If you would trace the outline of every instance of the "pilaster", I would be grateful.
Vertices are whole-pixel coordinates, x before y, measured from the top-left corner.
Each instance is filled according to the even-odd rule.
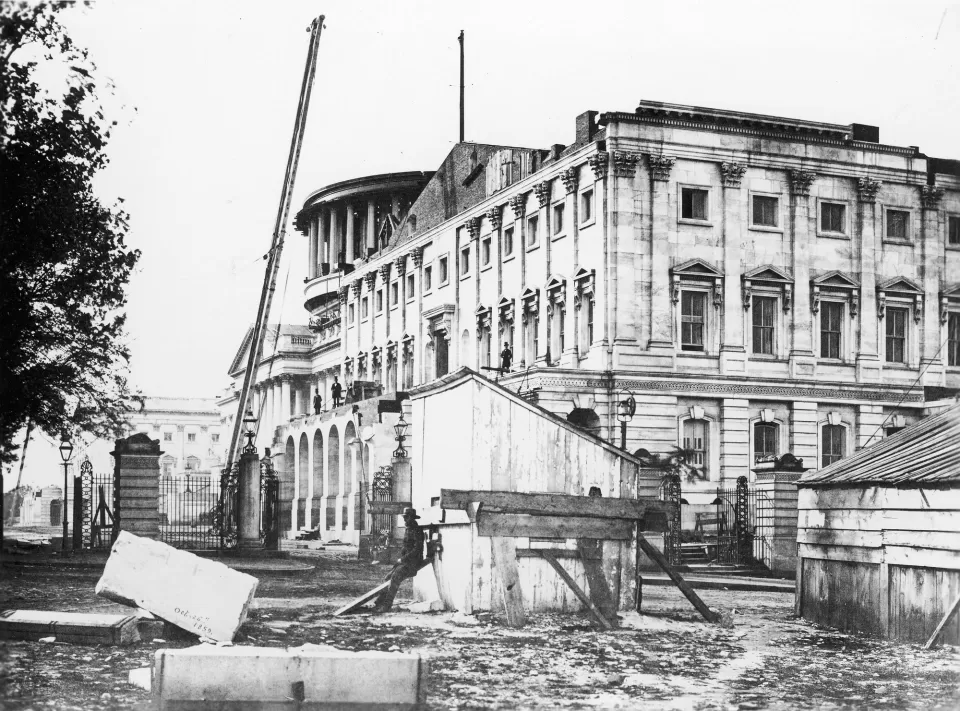
[[[860,259],[859,272],[861,286],[859,296],[860,300],[856,323],[859,337],[856,358],[857,382],[877,382],[880,377],[878,341],[880,324],[877,317],[876,290],[876,266],[878,254],[877,236],[880,223],[876,197],[882,182],[862,176],[858,181],[858,230]]]
[[[650,284],[651,288],[651,331],[648,349],[672,356],[674,349],[674,311],[671,299],[669,273],[672,251],[670,234],[673,229],[675,211],[671,209],[670,190],[670,174],[676,158],[670,156],[650,154],[648,160],[651,176],[651,260]]]
[[[635,262],[638,244],[637,234],[639,217],[636,213],[634,199],[640,153],[615,151],[611,154],[613,175],[609,182],[610,189],[609,210],[610,229],[608,235],[608,272],[605,295],[607,304],[605,330],[613,345],[613,367],[619,367],[624,348],[637,347],[638,334],[636,312],[638,306],[636,268]]]
[[[288,374],[282,374],[280,378],[281,399],[277,424],[279,426],[285,425],[290,421],[291,403],[291,385],[292,377]]]
[[[941,349],[941,330],[939,307],[940,293],[941,265],[945,265],[945,242],[942,229],[940,208],[944,190],[936,186],[927,185],[921,187],[922,221],[920,239],[920,247],[923,279],[920,285],[924,292],[923,311],[920,332],[920,367],[925,370],[923,374],[923,386],[942,386],[946,384],[945,358]]]
[[[741,188],[741,182],[746,166],[742,164],[721,163],[722,183],[720,217],[723,249],[724,295],[725,306],[721,308],[720,369],[722,374],[744,373],[746,368],[746,354],[743,328],[744,324],[742,310],[738,306],[740,299],[741,244],[743,240],[744,218],[744,194]]]
[[[857,414],[856,449],[858,450],[877,443],[882,440],[884,434],[881,428],[884,421],[883,407],[879,405],[859,405]]]
[[[535,185],[534,189],[540,209],[540,217],[541,233],[540,237],[541,247],[544,251],[544,268],[540,275],[540,283],[545,286],[550,274],[550,254],[552,238],[550,207],[552,192],[552,181],[547,180]],[[547,366],[547,354],[550,348],[548,332],[548,326],[549,320],[544,313],[540,312],[538,302],[538,307],[534,314],[534,326],[537,330],[537,341],[538,347],[535,356],[535,364],[542,366]]]
[[[803,461],[804,466],[810,469],[819,469],[818,455],[818,403],[810,401],[794,401],[791,409],[790,436],[790,448],[793,455]]]
[[[813,378],[815,362],[812,346],[812,318],[810,306],[810,290],[811,220],[809,201],[810,187],[816,177],[813,173],[802,171],[790,171],[791,195],[790,227],[792,243],[791,254],[791,268],[794,278],[794,297],[792,301],[792,313],[787,313],[788,324],[792,319],[792,328],[788,329],[792,336],[790,343],[789,366],[791,376],[795,378]]]
[[[721,403],[720,444],[720,464],[721,484],[728,485],[735,482],[738,476],[749,476],[750,465],[749,412],[749,401],[745,399],[724,398]]]
[[[318,269],[318,252],[317,229],[317,224],[316,220],[310,219],[308,226],[308,279],[313,279],[317,277]]]

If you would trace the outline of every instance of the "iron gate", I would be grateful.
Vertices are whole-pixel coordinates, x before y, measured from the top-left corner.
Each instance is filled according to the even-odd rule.
[[[372,496],[373,506],[370,547],[373,558],[378,559],[383,556],[390,560],[390,550],[394,535],[394,530],[396,523],[396,513],[387,507],[377,505],[393,501],[393,469],[388,465],[380,467],[373,477]]]
[[[260,461],[261,485],[261,537],[265,550],[278,550],[280,538],[279,494],[280,486],[279,478],[274,471],[269,453]]]
[[[671,565],[678,565],[682,564],[681,553],[681,512],[682,500],[681,479],[678,474],[666,474],[661,477],[660,494],[660,499],[675,504],[668,522],[667,531],[664,535],[664,555]]]
[[[219,494],[219,479],[209,473],[192,473],[188,471],[182,476],[163,475],[159,482],[159,519],[160,541],[177,548],[196,549],[208,549],[217,548],[219,543],[214,521]]]
[[[116,512],[119,504],[115,473],[95,473],[89,458],[85,458],[80,467],[81,486],[83,498],[81,506],[81,545],[86,550],[102,550],[109,549],[119,532]]]
[[[735,487],[719,487],[713,504],[716,509],[716,528],[717,562],[722,564],[739,565],[755,565],[764,561],[766,552],[766,534],[773,524],[773,508],[765,492],[750,488],[746,476],[739,476]]]

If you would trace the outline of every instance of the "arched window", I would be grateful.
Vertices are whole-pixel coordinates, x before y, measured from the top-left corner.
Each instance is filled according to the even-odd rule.
[[[601,428],[601,422],[599,417],[593,409],[581,408],[575,408],[568,414],[567,419],[570,423],[583,430],[599,437]]]
[[[779,425],[775,423],[762,422],[758,422],[754,424],[753,440],[754,438],[754,460],[755,462],[768,457],[778,456],[779,452]]]
[[[709,478],[709,438],[710,426],[708,421],[703,419],[688,419],[683,422],[682,429],[682,448],[688,451],[689,455],[688,464],[697,471],[700,478],[705,480]]]
[[[846,454],[846,428],[842,425],[835,425],[827,424],[822,426],[821,466],[825,467],[843,458]]]

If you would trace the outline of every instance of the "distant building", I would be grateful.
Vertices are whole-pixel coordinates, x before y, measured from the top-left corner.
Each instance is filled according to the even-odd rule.
[[[753,482],[756,461],[791,452],[815,471],[921,418],[927,389],[942,397],[960,388],[960,162],[929,157],[916,148],[881,144],[876,126],[842,125],[643,101],[633,112],[585,113],[577,117],[574,143],[543,149],[458,143],[434,173],[403,173],[342,182],[311,194],[296,219],[310,246],[303,294],[311,326],[278,326],[256,379],[256,402],[264,417],[259,443],[284,447],[324,429],[308,412],[315,387],[329,409],[331,382],[368,384],[355,397],[403,391],[467,365],[494,378],[504,342],[513,348],[513,365],[499,383],[619,445],[618,400],[630,390],[639,406],[627,426],[627,449],[669,454],[676,446],[691,451],[693,466],[683,494],[693,507],[709,507],[718,485],[745,476]],[[359,491],[338,460],[335,482],[319,462],[323,490],[291,487],[296,505]],[[217,404],[231,417],[246,362],[244,344],[229,371],[234,384]],[[282,476],[300,482],[299,463]]]

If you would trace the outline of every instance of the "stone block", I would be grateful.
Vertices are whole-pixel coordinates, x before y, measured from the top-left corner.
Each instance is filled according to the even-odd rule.
[[[126,531],[121,531],[113,547],[102,576],[96,587],[96,594],[118,602],[145,609],[159,617],[195,634],[221,641],[231,641],[246,618],[248,609],[255,595],[258,580],[252,576],[232,569],[218,562],[175,549],[161,542],[138,537]]]
[[[153,678],[153,695],[157,711],[183,711],[201,708],[275,708],[346,709],[413,709],[424,705],[427,667],[420,655],[379,652],[350,652],[321,647],[306,646],[302,648],[224,647],[213,645],[200,645],[192,648],[160,650],[156,653]]]
[[[53,637],[56,641],[79,644],[126,645],[140,641],[137,626],[137,618],[133,616],[61,612],[30,610],[8,610],[0,614],[0,639],[37,641],[46,638]]]

